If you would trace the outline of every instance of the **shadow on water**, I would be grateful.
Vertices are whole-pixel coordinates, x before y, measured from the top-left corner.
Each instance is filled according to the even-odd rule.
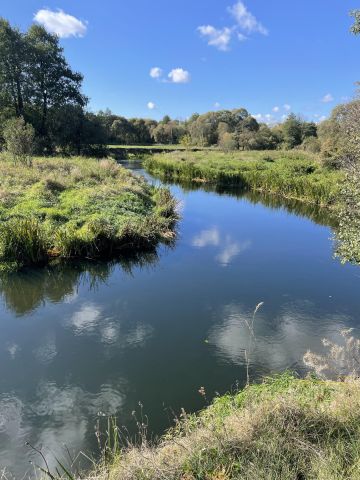
[[[64,261],[59,260],[47,266],[39,268],[27,268],[17,272],[5,273],[0,276],[0,293],[7,308],[19,316],[25,315],[35,310],[47,301],[58,304],[73,296],[80,286],[86,286],[90,292],[98,289],[100,285],[105,284],[113,273],[116,267],[120,267],[127,275],[133,275],[134,268],[153,268],[159,260],[157,249],[125,256],[120,259],[105,261]]]

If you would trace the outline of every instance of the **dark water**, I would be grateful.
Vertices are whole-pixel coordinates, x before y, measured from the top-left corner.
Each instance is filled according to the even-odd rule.
[[[9,276],[0,281],[0,464],[19,476],[31,470],[29,459],[40,461],[24,444],[28,441],[44,450],[50,464],[54,464],[54,454],[64,459],[63,443],[74,452],[81,450],[96,453],[94,429],[98,412],[117,414],[120,424],[133,431],[136,423],[131,411],[140,411],[139,401],[149,418],[149,430],[157,434],[169,426],[174,415],[182,407],[192,411],[205,405],[197,390],[203,385],[210,396],[230,390],[237,382],[241,386],[246,381],[245,350],[249,350],[250,338],[247,324],[258,302],[265,302],[256,317],[254,326],[256,341],[250,356],[250,373],[252,380],[265,373],[291,368],[302,371],[301,357],[308,348],[319,351],[322,337],[334,338],[342,327],[358,327],[360,319],[360,268],[344,266],[333,258],[330,224],[332,220],[326,213],[292,203],[282,207],[277,199],[254,196],[242,197],[239,192],[187,191],[172,185],[173,192],[181,202],[182,220],[179,225],[179,237],[174,249],[162,247],[155,254],[125,262],[62,264]]]

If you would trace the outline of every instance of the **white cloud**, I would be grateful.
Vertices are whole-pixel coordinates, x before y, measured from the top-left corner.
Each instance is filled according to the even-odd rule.
[[[156,105],[155,103],[150,101],[150,102],[147,103],[147,107],[149,110],[153,110],[156,109]]]
[[[264,35],[268,35],[268,31],[255,17],[252,13],[248,11],[246,7],[242,1],[240,1],[231,7],[229,7],[229,11],[233,16],[236,20],[241,29],[247,33],[251,33],[256,32],[260,33]]]
[[[215,102],[214,104],[214,108],[220,108],[221,104],[219,102]]]
[[[198,32],[199,30],[201,36],[207,39],[209,45],[214,47],[221,51],[225,51],[229,50],[229,44],[231,40],[232,34],[232,29],[226,27],[222,29],[217,29],[210,25],[202,26],[198,27]]]
[[[284,104],[283,106],[284,110],[289,111],[291,110],[291,105],[287,104]]]
[[[279,106],[275,106],[274,108],[273,106],[273,112],[275,112],[275,113],[279,112],[280,109]]]
[[[325,103],[329,103],[334,101],[334,99],[332,95],[332,94],[329,93],[327,94],[322,98],[322,102]]]
[[[57,35],[61,38],[78,37],[82,37],[86,34],[87,26],[85,23],[73,16],[68,14],[61,10],[55,11],[48,9],[40,9],[34,16],[34,20],[38,23],[44,26],[47,31]]]
[[[269,125],[272,124],[276,124],[277,122],[273,114],[263,114],[259,113],[255,115],[252,115],[258,122],[265,123]]]
[[[163,70],[161,68],[157,67],[152,67],[150,71],[150,76],[155,79],[157,79],[161,77],[163,73]]]
[[[171,71],[168,75],[168,77],[172,83],[188,83],[190,80],[190,73],[187,71],[181,68],[177,68],[172,70]]]

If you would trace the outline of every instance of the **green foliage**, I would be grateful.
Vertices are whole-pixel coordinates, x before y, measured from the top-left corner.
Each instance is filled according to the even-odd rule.
[[[49,33],[42,27],[38,25],[31,26],[28,31],[24,33],[13,27],[5,20],[0,18],[0,117],[2,121],[16,117],[22,117],[34,127],[36,135],[36,146],[38,151],[42,153],[53,153],[58,145],[63,151],[68,148],[71,153],[81,153],[81,145],[88,141],[86,129],[90,119],[85,115],[84,108],[88,99],[81,93],[82,75],[72,70],[66,60],[58,37]]]
[[[287,198],[291,198],[326,206],[335,206],[339,196],[343,174],[322,167],[316,156],[303,152],[272,152],[268,155],[258,152],[243,152],[225,153],[210,151],[201,151],[199,152],[175,152],[163,154],[157,154],[146,160],[145,164],[151,173],[157,174],[167,180],[210,183],[218,185],[235,185],[240,186],[247,190],[255,190],[277,194]],[[270,156],[271,161],[267,161]]]
[[[134,251],[153,247],[160,241],[165,241],[172,238],[174,223],[177,218],[175,201],[166,189],[150,186],[142,178],[134,176],[111,160],[98,161],[93,159],[39,159],[35,158],[32,168],[15,166],[3,159],[0,163],[0,217],[2,233],[0,240],[0,262],[15,261],[21,265],[48,260],[52,257],[86,257],[113,256],[125,251]]]
[[[26,124],[23,117],[10,119],[6,122],[3,134],[6,149],[12,157],[15,163],[19,162],[25,165],[31,166],[31,160],[34,147],[34,141],[35,133],[34,129],[30,124]]]

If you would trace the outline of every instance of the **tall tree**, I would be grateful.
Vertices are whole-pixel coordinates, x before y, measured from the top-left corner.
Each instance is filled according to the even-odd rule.
[[[54,109],[69,105],[84,107],[87,103],[87,99],[81,92],[81,87],[83,76],[79,73],[72,71],[67,62],[63,54],[63,49],[59,44],[59,38],[55,35],[49,33],[42,27],[34,24],[29,30],[25,36],[29,49],[29,96],[32,106],[34,107],[39,118],[38,129],[40,136],[47,137],[48,133],[48,113],[50,108]]]
[[[10,115],[20,116],[24,116],[24,91],[27,78],[26,72],[26,68],[28,57],[28,49],[24,37],[20,31],[10,26],[9,22],[0,17],[0,108],[8,110]]]

